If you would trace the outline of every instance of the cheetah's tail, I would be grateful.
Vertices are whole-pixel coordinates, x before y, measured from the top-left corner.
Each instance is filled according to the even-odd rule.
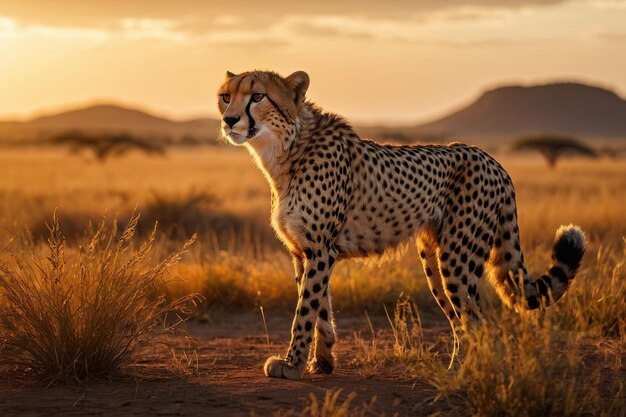
[[[516,266],[510,265],[499,265],[495,269],[499,277],[495,277],[497,281],[496,286],[501,297],[506,304],[519,310],[532,310],[543,306],[547,306],[559,300],[566,292],[578,271],[585,251],[586,240],[585,235],[580,227],[571,224],[566,226],[561,226],[557,231],[553,242],[552,261],[545,274],[535,280],[527,274],[523,262],[523,257],[520,250]],[[523,294],[519,289],[519,280],[514,271],[523,272]]]

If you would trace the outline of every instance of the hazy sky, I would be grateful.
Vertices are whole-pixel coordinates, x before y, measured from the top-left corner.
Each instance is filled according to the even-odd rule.
[[[214,94],[226,70],[272,69],[286,75],[296,70],[306,70],[312,78],[308,97],[324,107],[362,123],[422,121],[441,114],[475,97],[483,88],[510,83],[530,83],[560,80],[579,80],[613,88],[626,97],[626,0],[319,0],[210,1],[114,0],[0,0],[0,118],[23,117],[69,105],[106,101],[138,105],[161,114],[177,117],[216,115]]]

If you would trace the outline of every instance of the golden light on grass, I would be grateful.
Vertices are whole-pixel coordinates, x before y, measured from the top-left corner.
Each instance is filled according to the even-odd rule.
[[[428,289],[414,246],[398,261],[373,267],[355,262],[339,262],[330,285],[339,324],[368,312],[364,333],[340,334],[340,346],[351,342],[350,351],[340,354],[341,366],[353,370],[356,379],[402,379],[429,389],[427,398],[415,399],[421,410],[452,410],[460,415],[535,415],[547,412],[575,416],[592,413],[608,416],[624,414],[624,388],[621,384],[626,326],[626,219],[622,213],[626,203],[626,168],[619,160],[565,161],[552,171],[542,159],[500,154],[498,158],[510,173],[516,186],[521,242],[530,272],[541,272],[548,261],[552,231],[566,221],[581,224],[590,242],[581,270],[563,300],[542,313],[520,316],[503,308],[483,285],[485,324],[461,340],[461,359],[452,371],[447,370],[453,341],[447,327],[439,328],[437,318],[444,320]],[[251,316],[258,326],[259,350],[264,351],[273,321],[292,313],[296,290],[289,257],[269,231],[269,189],[247,155],[230,149],[217,148],[199,151],[172,150],[164,160],[131,155],[100,165],[53,150],[0,150],[0,162],[6,175],[0,178],[0,217],[6,228],[0,230],[0,247],[13,250],[28,272],[22,273],[8,260],[2,276],[2,286],[11,281],[17,293],[11,303],[48,314],[46,321],[69,334],[90,320],[106,317],[91,303],[82,304],[59,289],[74,287],[81,262],[89,272],[85,291],[94,293],[108,281],[106,310],[112,315],[128,294],[119,288],[138,288],[128,281],[142,268],[156,268],[145,258],[130,269],[122,269],[123,259],[136,259],[142,241],[149,240],[156,261],[179,249],[194,229],[200,230],[199,241],[178,264],[169,263],[168,273],[182,278],[160,285],[149,294],[140,291],[126,313],[145,311],[133,319],[117,320],[132,329],[153,329],[158,312],[190,293],[202,293],[207,299],[198,306],[206,317],[218,317],[223,311],[241,317]],[[102,246],[87,257],[89,244],[80,238],[89,219],[97,219],[105,206],[124,220],[130,218],[136,205],[151,217],[126,244],[108,270],[114,281],[97,278],[106,252]],[[75,364],[85,362],[78,336],[49,338],[50,325],[39,329],[13,326],[13,337],[40,350],[63,352],[64,364],[45,358],[52,379],[61,382],[98,374],[94,365],[77,371]],[[352,398],[348,390],[319,395],[284,415],[332,415],[334,409],[346,415],[382,415],[386,411],[368,405],[371,397]],[[65,249],[68,266],[63,271],[67,284],[52,286],[53,265],[41,255],[48,250],[40,222],[58,205],[59,218],[69,226]],[[207,358],[207,350],[176,351],[172,362],[185,378],[196,378]],[[153,219],[166,219],[168,232],[155,241],[149,236]],[[34,249],[11,231],[26,224],[34,231]],[[100,344],[103,336],[94,334],[90,346]],[[64,312],[67,305],[81,312],[78,316]],[[223,354],[211,351],[208,356],[223,361]],[[29,318],[4,316],[2,320],[23,321]],[[114,363],[132,364],[132,355]],[[270,344],[276,344],[280,335],[271,333]],[[383,318],[386,305],[391,325]],[[266,323],[258,316],[262,305]],[[44,272],[32,268],[38,261]],[[24,170],[25,166],[37,166],[38,170]],[[31,355],[22,349],[24,361]]]
[[[151,256],[156,230],[136,249],[134,238],[138,217],[134,215],[120,234],[116,224],[108,225],[103,221],[96,227],[90,230],[82,244],[69,252],[56,217],[52,221],[48,243],[48,254],[44,256],[31,242],[26,242],[26,249],[17,253],[12,260],[5,260],[0,266],[0,363],[5,369],[13,367],[23,371],[29,370],[51,383],[62,382],[67,383],[116,376],[132,363],[136,354],[156,337],[169,331],[182,322],[198,299],[194,294],[169,302],[159,293],[170,268],[177,263],[193,241],[184,242],[181,249],[155,263]]]

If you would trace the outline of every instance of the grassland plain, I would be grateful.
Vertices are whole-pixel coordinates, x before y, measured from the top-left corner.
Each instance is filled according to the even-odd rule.
[[[338,314],[340,371],[330,378],[311,377],[296,384],[261,379],[260,365],[270,351],[275,354],[289,337],[283,332],[296,299],[290,260],[269,229],[269,188],[245,151],[219,147],[205,150],[175,150],[160,158],[132,155],[102,163],[56,150],[0,149],[0,247],[7,253],[19,251],[18,233],[26,225],[37,244],[44,246],[48,223],[55,208],[69,246],[80,239],[89,220],[97,222],[106,209],[111,217],[127,220],[135,209],[142,214],[138,234],[147,236],[158,219],[161,233],[154,245],[155,259],[178,249],[196,231],[199,240],[169,272],[177,278],[162,287],[161,294],[172,300],[196,291],[207,299],[200,307],[200,318],[187,326],[195,342],[180,338],[170,344],[172,350],[155,347],[136,361],[181,369],[179,379],[135,385],[137,395],[119,400],[114,393],[129,388],[128,382],[76,388],[55,387],[44,392],[21,377],[27,388],[16,391],[6,379],[0,385],[0,408],[17,415],[34,409],[46,414],[44,403],[54,397],[51,414],[86,412],[105,405],[112,414],[139,414],[165,410],[171,414],[194,414],[209,409],[228,414],[329,415],[425,414],[498,415],[624,415],[626,408],[624,396],[626,325],[626,164],[620,160],[565,161],[553,171],[539,158],[495,154],[511,175],[516,186],[522,245],[530,272],[538,275],[548,263],[553,233],[560,224],[577,223],[586,231],[589,244],[580,275],[563,301],[542,313],[522,317],[503,310],[494,297],[488,297],[486,324],[464,340],[464,358],[452,373],[445,369],[451,346],[449,332],[430,296],[413,246],[395,262],[378,266],[352,262],[340,263],[332,279],[333,297]],[[263,306],[268,322],[267,335],[258,308]],[[230,394],[241,398],[233,403],[225,400]]]

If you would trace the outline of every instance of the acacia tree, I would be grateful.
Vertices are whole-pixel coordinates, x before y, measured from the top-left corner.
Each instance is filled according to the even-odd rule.
[[[139,151],[146,154],[152,154],[163,155],[166,151],[161,144],[142,139],[129,134],[123,133],[91,134],[78,131],[69,131],[61,134],[52,139],[52,144],[69,146],[73,152],[79,152],[83,150],[91,151],[98,161],[103,162],[112,156],[119,156],[127,153],[131,151]]]
[[[516,151],[523,151],[528,150],[538,152],[543,155],[551,168],[555,167],[558,160],[562,157],[568,155],[575,155],[587,157],[597,157],[597,153],[594,149],[577,139],[569,137],[552,136],[546,135],[532,136],[520,138],[514,142],[512,149]]]

